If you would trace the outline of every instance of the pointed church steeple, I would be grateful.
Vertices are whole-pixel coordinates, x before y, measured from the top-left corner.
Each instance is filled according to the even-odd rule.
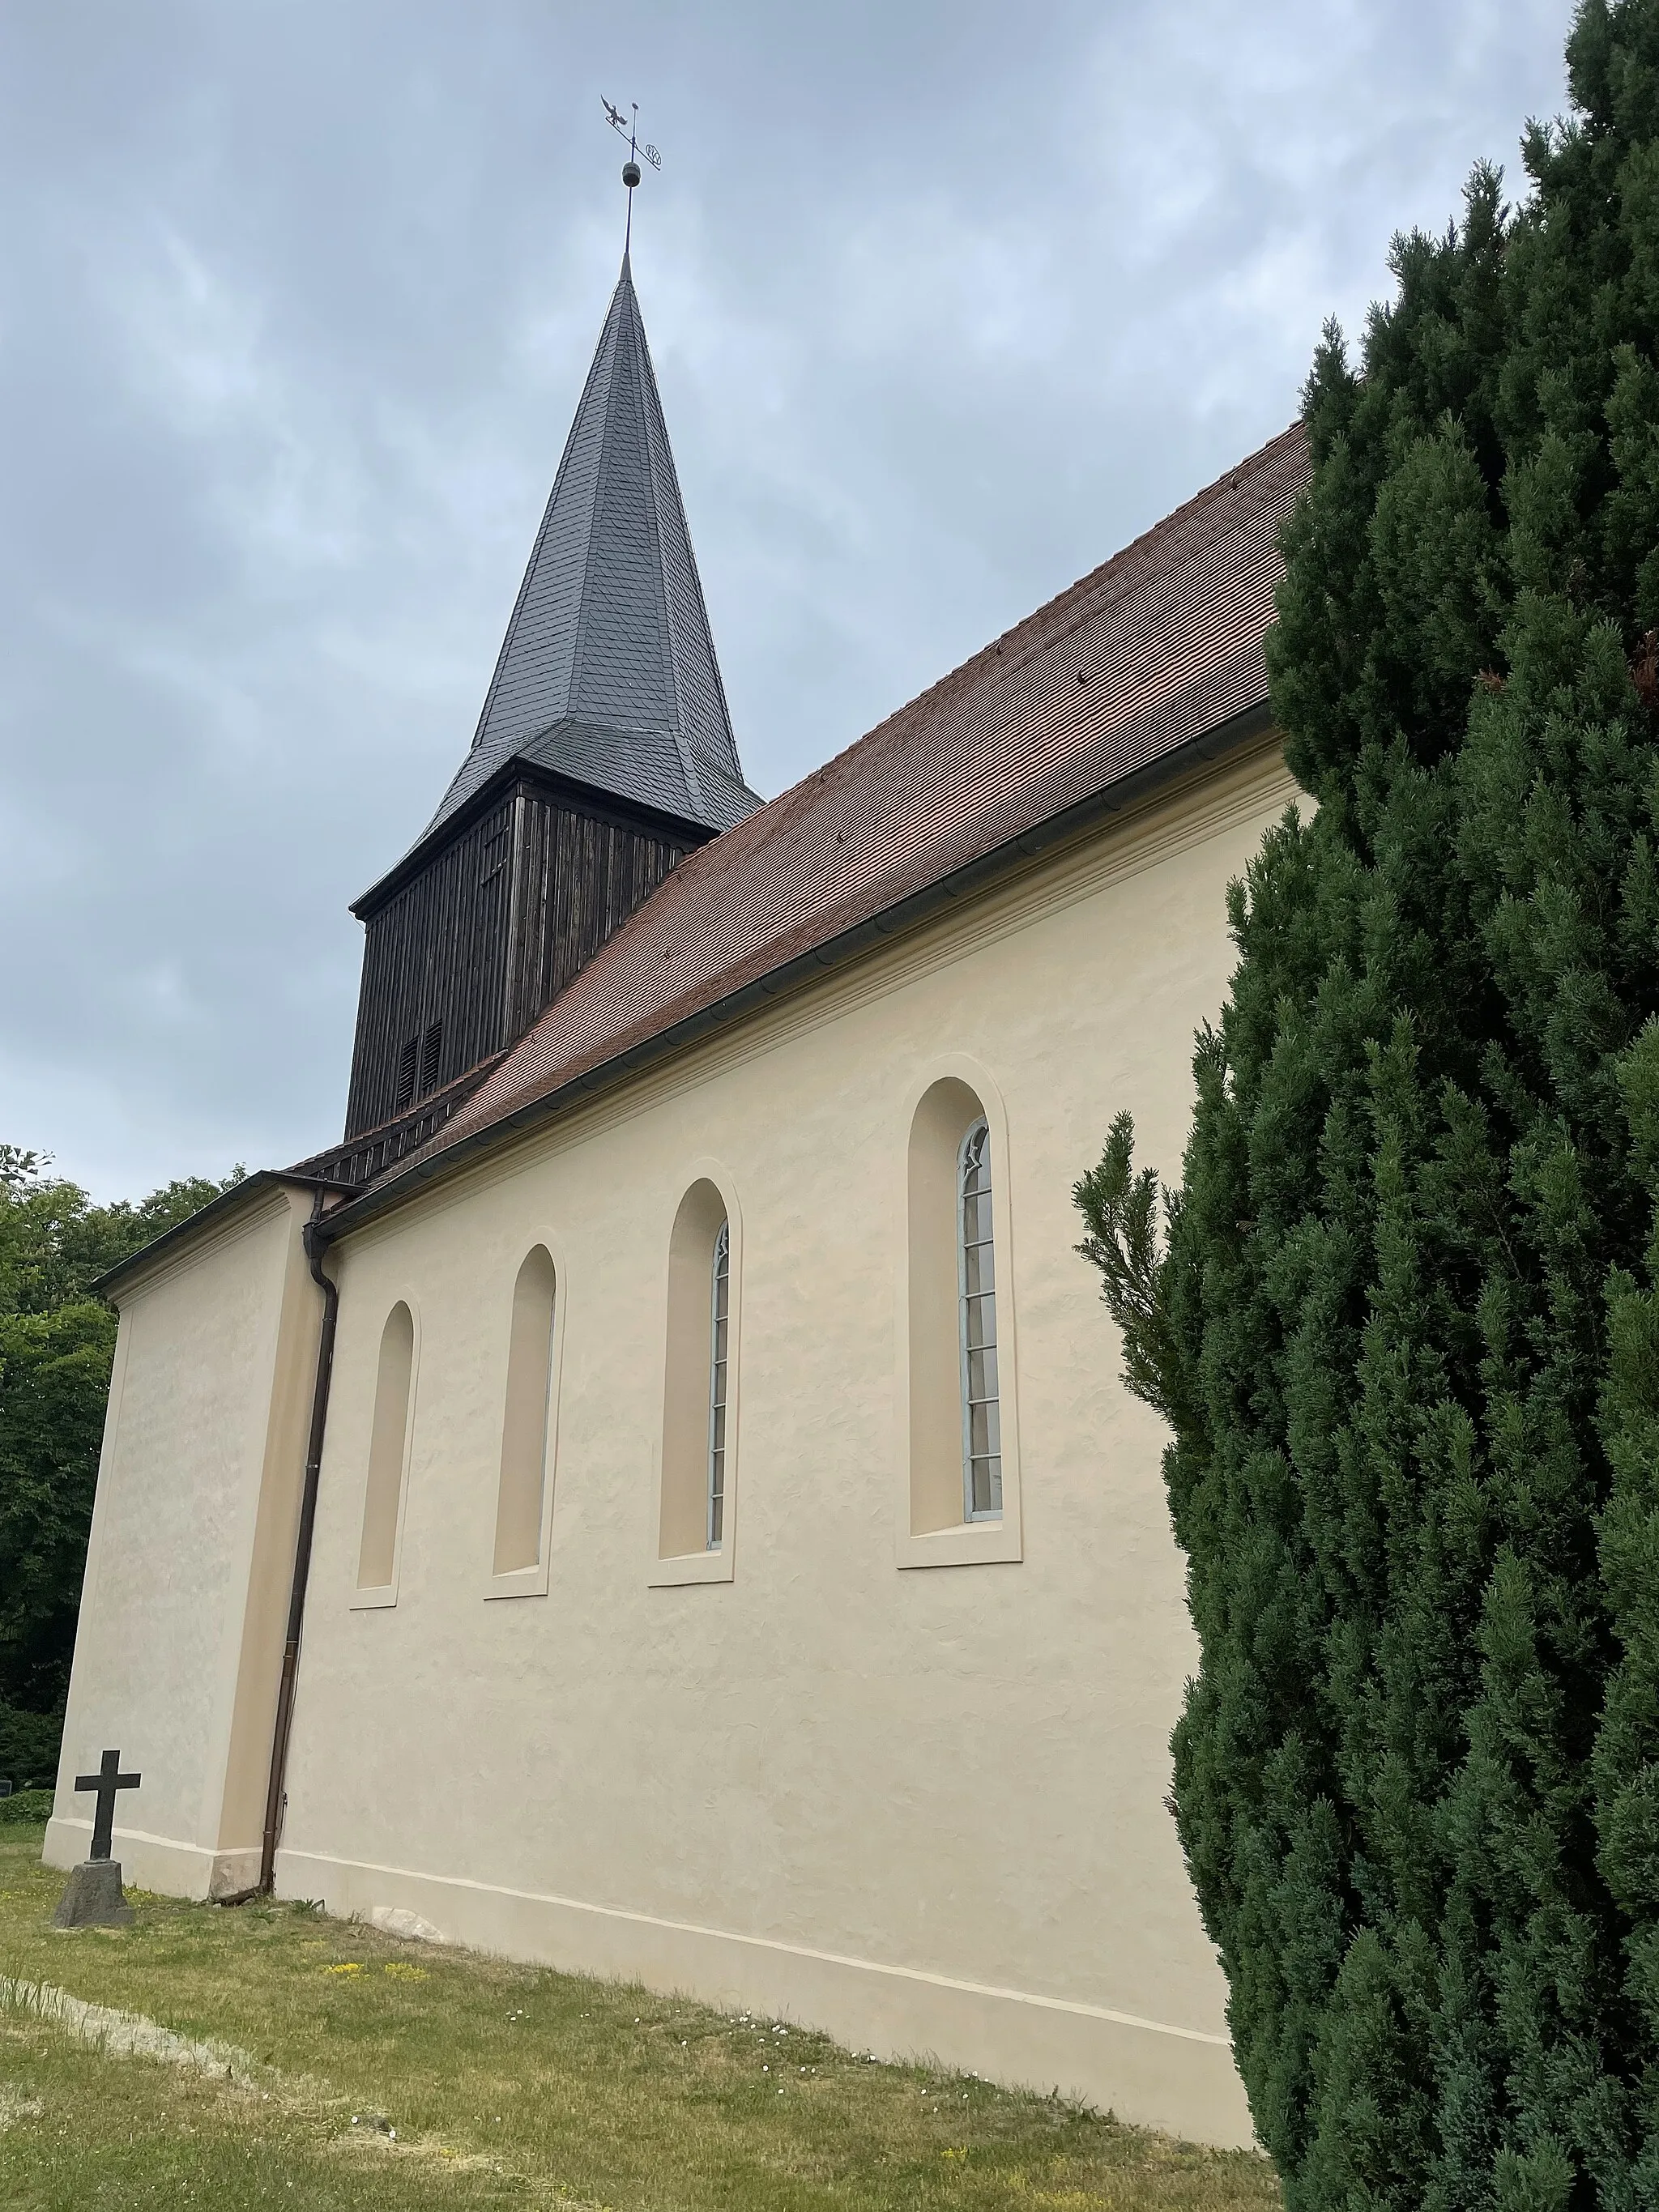
[[[524,758],[594,787],[716,830],[732,826],[760,803],[744,781],[629,258],[627,254],[469,752],[428,830],[437,828],[509,759]]]
[[[433,817],[405,857],[354,906],[368,930],[344,1145],[336,1172],[352,1182],[377,1174],[431,1131],[690,850],[744,817],[761,803],[744,781],[627,252],[468,754]]]

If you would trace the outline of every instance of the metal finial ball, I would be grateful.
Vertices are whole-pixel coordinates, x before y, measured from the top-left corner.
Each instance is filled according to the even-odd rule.
[[[637,163],[631,159],[623,165],[622,172],[622,182],[630,190],[641,184],[641,172]]]

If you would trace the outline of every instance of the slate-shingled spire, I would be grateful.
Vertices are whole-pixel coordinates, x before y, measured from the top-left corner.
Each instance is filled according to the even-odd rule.
[[[469,753],[426,833],[441,826],[508,760],[525,759],[593,787],[718,830],[740,821],[760,803],[743,779],[629,260],[627,255]]]
[[[627,254],[466,760],[415,846],[353,906],[367,930],[344,1141],[319,1159],[319,1172],[352,1183],[371,1179],[431,1134],[494,1062],[691,851],[750,814],[761,804],[742,777]]]

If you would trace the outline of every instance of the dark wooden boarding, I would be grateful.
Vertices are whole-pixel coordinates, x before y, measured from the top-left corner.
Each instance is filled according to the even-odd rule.
[[[366,1133],[420,1118],[420,1109],[513,1043],[687,854],[712,836],[712,830],[538,772],[522,762],[441,838],[422,845],[357,908],[366,925],[364,962],[344,1137],[347,1146]]]

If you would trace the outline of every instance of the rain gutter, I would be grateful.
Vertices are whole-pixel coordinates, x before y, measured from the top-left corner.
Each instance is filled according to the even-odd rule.
[[[113,1288],[135,1272],[140,1272],[176,1246],[191,1240],[202,1229],[239,1210],[247,1200],[263,1192],[281,1188],[309,1188],[320,1194],[348,1193],[353,1187],[331,1180],[300,1172],[258,1169],[223,1190],[206,1204],[92,1280],[88,1288],[91,1295],[112,1301]]]

